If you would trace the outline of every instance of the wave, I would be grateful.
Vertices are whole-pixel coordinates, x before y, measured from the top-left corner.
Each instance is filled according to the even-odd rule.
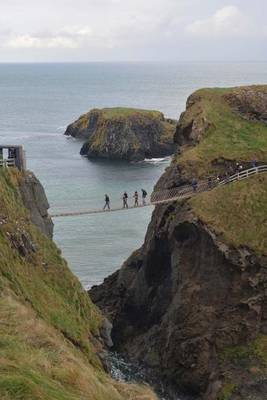
[[[172,157],[170,156],[166,156],[168,157],[158,158],[144,159],[144,162],[154,164],[162,163],[166,163],[170,162]]]
[[[67,127],[68,126],[59,126],[55,129],[58,131],[65,132]]]

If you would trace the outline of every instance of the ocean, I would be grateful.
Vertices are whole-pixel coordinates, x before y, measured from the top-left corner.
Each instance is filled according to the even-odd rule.
[[[91,161],[78,155],[82,142],[63,136],[66,126],[85,112],[93,108],[121,106],[161,110],[166,116],[178,119],[180,114],[184,110],[187,97],[195,90],[202,87],[217,87],[267,83],[267,63],[101,63],[83,63],[79,64],[0,64],[0,144],[23,144],[26,151],[27,167],[33,171],[41,181],[46,191],[51,208],[50,212],[85,210],[103,207],[104,194],[109,193],[112,204],[119,204],[121,195],[125,189],[130,194],[144,187],[150,193],[154,185],[169,163],[169,159],[137,163]],[[119,268],[131,253],[142,244],[151,216],[152,209],[148,207],[123,212],[55,219],[54,238],[73,272],[77,275],[84,286],[88,287],[102,282],[104,278]]]

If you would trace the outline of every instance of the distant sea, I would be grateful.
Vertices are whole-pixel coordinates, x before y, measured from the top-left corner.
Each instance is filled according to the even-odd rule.
[[[81,209],[102,207],[104,194],[109,193],[112,204],[118,204],[122,191],[127,190],[130,194],[144,187],[149,193],[168,164],[170,160],[157,160],[133,164],[90,161],[78,155],[82,143],[62,136],[66,126],[80,115],[92,108],[122,106],[161,110],[168,117],[177,118],[184,109],[187,97],[195,90],[202,87],[216,87],[267,83],[267,63],[185,63],[175,64],[153,63],[90,63],[86,64],[0,64],[0,144],[23,144],[26,151],[28,168],[34,172],[44,185],[51,207],[51,212],[64,210],[73,211]],[[120,267],[133,250],[141,246],[153,210],[141,208],[134,211],[59,219],[55,219],[54,238],[68,262],[72,270],[86,287],[99,283],[108,275]]]

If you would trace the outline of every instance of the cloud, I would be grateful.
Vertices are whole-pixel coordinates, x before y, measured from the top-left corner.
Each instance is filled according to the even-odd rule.
[[[41,38],[33,36],[27,34],[25,35],[19,35],[15,37],[10,39],[5,43],[5,47],[14,48],[33,48],[40,49],[44,48],[48,49],[57,48],[75,48],[79,47],[77,43],[71,39],[60,36]]]
[[[92,35],[92,29],[87,26],[80,27],[76,26],[72,27],[67,27],[62,29],[58,32],[54,33],[46,33],[24,34],[13,35],[6,40],[3,46],[9,48],[46,49],[53,49],[58,48],[73,49],[81,47]]]
[[[195,36],[209,37],[213,36],[218,37],[233,37],[247,36],[255,33],[255,28],[252,23],[247,16],[240,11],[238,7],[231,5],[230,6],[226,6],[216,11],[216,13],[206,19],[198,20],[186,26],[185,31],[189,34]]]

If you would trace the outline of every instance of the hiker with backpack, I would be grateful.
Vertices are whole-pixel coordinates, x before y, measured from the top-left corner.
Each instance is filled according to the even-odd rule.
[[[144,207],[146,204],[146,200],[147,194],[146,190],[142,189],[141,188],[142,194],[142,203]]]
[[[128,196],[127,192],[124,192],[122,199],[123,201],[123,208],[127,208],[128,210]]]

